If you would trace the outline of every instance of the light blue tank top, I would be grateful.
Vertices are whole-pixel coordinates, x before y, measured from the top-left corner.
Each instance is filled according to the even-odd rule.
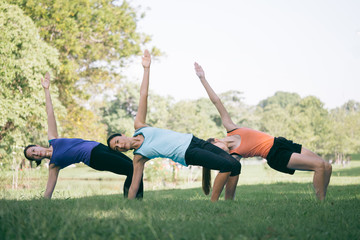
[[[144,141],[140,147],[134,151],[134,154],[139,154],[147,158],[151,159],[159,157],[165,158],[169,158],[176,162],[181,164],[187,166],[185,159],[185,153],[189,146],[193,136],[192,134],[188,134],[180,133],[170,130],[162,129],[151,127],[144,127],[135,131],[134,137],[140,134],[144,135]]]

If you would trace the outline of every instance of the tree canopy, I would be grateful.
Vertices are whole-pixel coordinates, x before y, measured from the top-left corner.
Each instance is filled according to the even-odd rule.
[[[43,0],[8,0],[8,2],[19,6],[33,21],[37,27],[41,38],[50,45],[57,49],[60,63],[53,83],[59,88],[59,99],[68,110],[68,116],[59,119],[66,135],[88,137],[97,132],[102,138],[105,134],[104,125],[98,124],[102,121],[94,115],[94,110],[84,106],[89,106],[89,98],[114,87],[114,82],[118,83],[122,78],[119,69],[125,66],[130,60],[131,56],[142,54],[141,47],[150,42],[151,38],[147,35],[138,31],[137,22],[146,15],[133,7],[126,1],[100,0],[81,0],[77,1],[57,0],[53,1]],[[152,47],[152,55],[158,55],[159,51],[156,47]]]
[[[42,134],[46,135],[45,123],[46,115],[45,111],[39,111],[39,109],[44,109],[44,94],[40,82],[41,77],[48,71],[54,74],[58,70],[60,63],[58,60],[58,51],[54,48],[50,46],[40,38],[36,27],[30,18],[26,16],[20,8],[0,1],[0,79],[0,141],[1,147],[0,151],[1,157],[6,157],[14,151],[20,151],[16,148],[22,146],[27,142],[32,141],[44,141]],[[57,99],[57,89],[54,85],[51,89],[53,94],[54,101],[54,105],[58,110],[57,114],[62,116],[65,112],[61,104]]]
[[[38,28],[41,38],[59,51],[59,59],[61,64],[55,82],[60,91],[60,100],[67,106],[75,100],[75,96],[82,98],[87,94],[92,93],[99,87],[105,88],[109,87],[118,73],[116,69],[124,66],[130,56],[142,54],[141,46],[150,41],[150,37],[137,31],[137,21],[144,15],[136,13],[136,10],[125,1],[120,4],[112,0],[80,0],[76,1],[58,0],[53,1],[43,0],[9,0],[8,2],[15,4],[21,7],[24,11],[34,22]],[[81,79],[81,84],[77,84]],[[88,91],[89,87],[92,91]],[[154,50],[156,54],[156,48]]]
[[[62,137],[77,137],[104,142],[108,134],[116,132],[133,135],[133,121],[137,111],[139,96],[139,85],[131,80],[124,80],[119,69],[130,64],[132,57],[140,55],[145,46],[149,47],[151,40],[149,36],[138,31],[136,23],[145,16],[126,1],[92,0],[67,1],[63,0],[49,1],[45,0],[0,0],[0,97],[0,165],[8,165],[12,158],[11,152],[18,152],[29,143],[37,143],[46,144],[46,116],[43,91],[40,82],[41,77],[49,70],[52,77],[51,91],[55,113],[59,122],[58,126]],[[297,93],[277,92],[272,96],[262,100],[255,106],[245,105],[241,91],[232,90],[219,95],[234,122],[240,126],[249,127],[266,132],[274,136],[282,136],[302,144],[311,150],[329,159],[340,156],[344,157],[360,151],[360,103],[350,100],[342,106],[331,110],[325,109],[324,105],[316,96],[300,97]],[[150,90],[147,123],[151,126],[170,129],[181,132],[189,132],[203,139],[210,137],[224,137],[226,133],[216,109],[207,98],[177,102],[171,97],[164,97]],[[113,98],[102,98],[108,88],[115,94]],[[152,46],[152,55],[160,55],[159,49]]]

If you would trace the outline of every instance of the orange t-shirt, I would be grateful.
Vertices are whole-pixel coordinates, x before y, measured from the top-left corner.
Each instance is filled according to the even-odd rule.
[[[274,142],[274,137],[260,131],[254,130],[249,128],[241,127],[243,128],[238,128],[231,131],[227,133],[227,136],[238,135],[242,138],[239,146],[235,149],[230,150],[230,153],[235,153],[240,155],[245,158],[249,157],[260,156],[266,158]]]

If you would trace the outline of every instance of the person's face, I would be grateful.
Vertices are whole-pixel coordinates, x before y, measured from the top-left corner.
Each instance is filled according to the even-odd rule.
[[[31,147],[27,149],[26,154],[29,157],[36,160],[40,160],[46,157],[49,157],[48,154],[47,148],[37,145],[32,147]]]
[[[226,143],[217,139],[215,139],[215,141],[211,144],[214,144],[216,146],[229,153],[229,149]]]
[[[109,144],[111,149],[120,152],[124,152],[130,150],[130,142],[129,138],[123,135],[121,136],[117,136],[111,139]]]

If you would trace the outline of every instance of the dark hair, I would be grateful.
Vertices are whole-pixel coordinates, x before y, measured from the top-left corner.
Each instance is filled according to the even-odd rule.
[[[202,187],[203,191],[207,196],[210,192],[211,186],[211,170],[208,168],[203,167],[202,176]],[[215,138],[208,138],[206,141],[210,143],[214,143],[215,142]]]
[[[108,137],[107,142],[108,147],[110,148],[110,142],[114,137],[118,136],[122,136],[122,134],[118,133],[114,133],[116,134],[112,134],[112,135]]]
[[[24,154],[25,158],[26,158],[30,161],[35,161],[38,167],[40,165],[41,161],[42,160],[37,160],[28,156],[27,155],[26,153],[28,149],[32,147],[36,147],[38,145],[32,145],[34,144],[30,145],[29,145],[24,148]]]
[[[208,195],[210,193],[211,185],[211,170],[208,168],[203,167],[202,174],[202,188],[205,195]]]

